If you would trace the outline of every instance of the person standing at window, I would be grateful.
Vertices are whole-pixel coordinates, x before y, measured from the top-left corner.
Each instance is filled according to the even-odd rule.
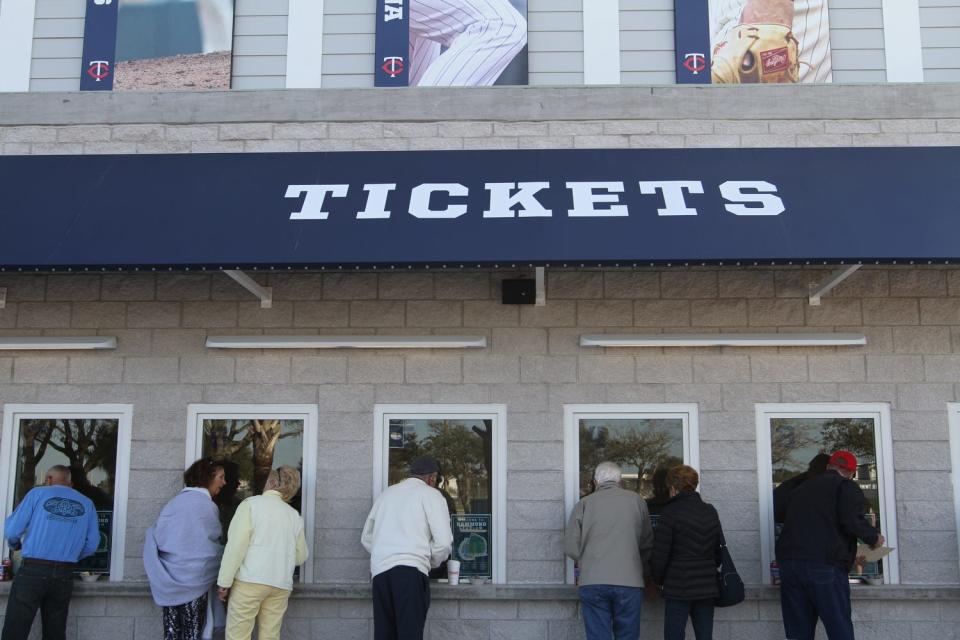
[[[73,588],[75,566],[79,560],[93,554],[99,546],[100,538],[97,515],[92,501],[72,488],[70,469],[56,464],[46,473],[44,486],[32,488],[5,522],[5,536],[10,549],[22,548],[23,562],[14,579],[8,598],[1,640],[27,640],[37,609],[41,612],[43,640],[65,640],[68,611]]]
[[[851,614],[850,591],[848,575],[855,561],[858,538],[875,549],[884,543],[884,536],[866,520],[867,501],[859,485],[852,480],[857,471],[857,459],[849,451],[837,451],[831,455],[825,473],[809,479],[792,492],[786,511],[784,526],[776,546],[776,554],[781,573],[781,606],[785,633],[788,640],[813,640],[818,617],[822,622],[829,640],[854,640],[854,631]]]
[[[360,542],[371,555],[371,566],[375,640],[422,640],[430,599],[429,571],[436,568],[451,555],[453,538],[448,507],[442,494],[436,488],[440,468],[438,462],[431,458],[416,458],[410,465],[410,478],[386,488],[375,502],[365,522]]]
[[[228,529],[228,540],[217,580],[220,599],[228,602],[225,640],[250,640],[256,622],[259,640],[279,640],[281,626],[293,585],[293,574],[296,567],[304,563],[308,556],[303,520],[298,512],[287,504],[299,492],[301,480],[299,471],[287,465],[270,471],[262,495],[249,497],[239,505]]]
[[[144,565],[155,603],[163,608],[164,640],[201,640],[205,626],[211,627],[207,638],[212,637],[212,622],[207,626],[210,610],[209,593],[216,580],[224,547],[220,543],[222,533],[217,506],[213,500],[225,484],[223,466],[208,459],[202,459],[193,463],[183,474],[185,488],[168,502],[161,511],[156,524],[146,531],[143,553]]]
[[[595,491],[580,500],[574,508],[565,531],[565,554],[580,563],[580,586],[578,590],[587,640],[610,640],[611,634],[617,640],[636,640],[639,636],[641,610],[645,583],[644,578],[653,542],[653,533],[646,503],[637,493],[621,488],[622,469],[614,463],[608,461],[599,463],[594,473]]]
[[[685,464],[669,469],[666,478],[670,499],[661,511],[661,519],[656,530],[652,562],[654,580],[661,585],[664,601],[664,640],[684,640],[687,620],[691,619],[696,640],[712,640],[714,600],[718,595],[717,572],[721,557],[722,528],[716,509],[703,501],[696,490],[699,482],[698,472]]]

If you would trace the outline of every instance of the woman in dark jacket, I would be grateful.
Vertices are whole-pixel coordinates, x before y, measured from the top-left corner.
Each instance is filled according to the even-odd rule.
[[[661,519],[655,531],[655,539],[651,563],[654,583],[660,584],[665,601],[664,640],[684,640],[687,618],[691,620],[697,640],[712,640],[714,600],[718,595],[717,570],[720,563],[721,524],[715,507],[703,502],[696,490],[699,481],[698,472],[689,466],[682,465],[669,469],[666,480],[671,498],[661,511]]]

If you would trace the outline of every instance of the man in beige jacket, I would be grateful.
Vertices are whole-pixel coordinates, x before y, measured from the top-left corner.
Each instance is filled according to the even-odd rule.
[[[308,556],[303,520],[297,511],[287,504],[300,489],[300,474],[296,469],[284,466],[270,472],[262,495],[248,498],[239,505],[229,527],[228,538],[217,581],[221,601],[229,596],[225,640],[250,640],[256,620],[259,640],[279,640],[282,621],[293,585],[292,577],[295,567],[304,563]]]
[[[603,462],[595,469],[594,480],[597,490],[579,501],[573,510],[565,532],[565,554],[580,563],[579,595],[587,640],[638,640],[645,572],[653,545],[653,533],[646,502],[636,493],[620,487],[622,470],[613,462]]]

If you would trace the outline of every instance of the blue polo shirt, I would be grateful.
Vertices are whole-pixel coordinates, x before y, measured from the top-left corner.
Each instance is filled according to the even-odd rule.
[[[22,557],[61,562],[75,562],[94,553],[99,546],[100,536],[96,511],[92,501],[72,488],[59,485],[32,488],[11,515],[5,521],[5,536],[9,544],[14,547],[22,541]]]

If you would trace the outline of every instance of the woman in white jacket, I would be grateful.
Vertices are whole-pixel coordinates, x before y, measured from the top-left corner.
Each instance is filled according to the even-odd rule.
[[[284,466],[270,472],[262,495],[248,498],[239,505],[229,527],[227,543],[217,581],[220,599],[228,602],[225,640],[250,640],[256,620],[259,640],[279,640],[282,621],[292,589],[294,568],[304,563],[308,556],[302,517],[288,503],[300,489],[300,474],[296,469]]]

